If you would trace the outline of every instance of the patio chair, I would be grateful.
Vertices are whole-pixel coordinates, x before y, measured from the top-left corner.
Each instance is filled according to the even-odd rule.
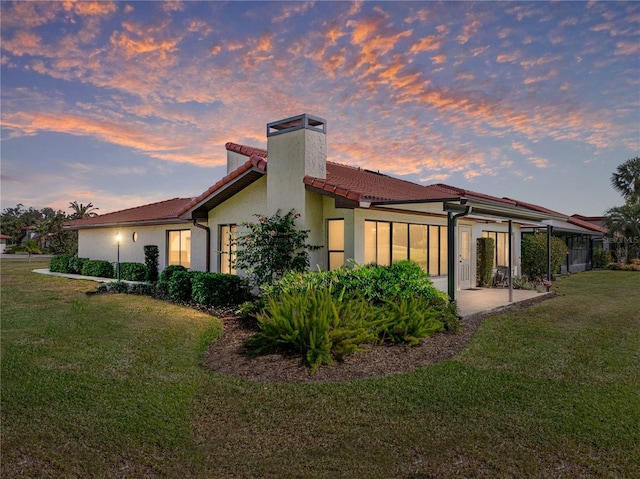
[[[498,266],[495,274],[493,280],[493,287],[508,287],[508,266]]]

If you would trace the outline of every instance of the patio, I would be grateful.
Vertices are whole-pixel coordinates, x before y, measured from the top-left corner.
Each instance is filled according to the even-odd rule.
[[[456,296],[458,311],[463,320],[475,314],[493,312],[497,313],[512,306],[525,301],[540,301],[554,295],[554,293],[540,293],[534,290],[513,289],[513,302],[509,302],[509,290],[506,288],[476,288],[457,291]]]

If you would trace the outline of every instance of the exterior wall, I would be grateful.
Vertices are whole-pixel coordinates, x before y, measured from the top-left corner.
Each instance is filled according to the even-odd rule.
[[[209,212],[208,223],[210,229],[211,239],[210,249],[211,259],[211,272],[220,272],[219,256],[220,240],[220,225],[233,224],[239,225],[244,222],[256,221],[255,214],[262,215],[267,213],[266,209],[267,197],[267,182],[266,178],[261,178]]]
[[[180,223],[167,225],[114,227],[79,230],[78,241],[78,256],[93,259],[107,260],[115,263],[117,259],[117,248],[116,235],[120,234],[122,238],[120,244],[120,261],[145,263],[144,245],[157,245],[159,250],[159,270],[162,271],[167,266],[167,231],[191,229],[191,269],[202,271],[206,270],[206,258],[205,254],[206,232],[199,228],[195,227],[190,223]],[[137,241],[133,241],[133,232],[137,233]]]

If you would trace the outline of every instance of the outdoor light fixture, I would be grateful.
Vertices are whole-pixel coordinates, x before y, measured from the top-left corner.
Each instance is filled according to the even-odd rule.
[[[120,277],[121,279],[120,272],[120,243],[122,238],[120,234],[121,233],[118,233],[115,238],[117,242],[117,281],[120,282]]]

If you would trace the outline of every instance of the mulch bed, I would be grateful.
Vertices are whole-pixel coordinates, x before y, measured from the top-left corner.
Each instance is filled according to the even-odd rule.
[[[410,371],[451,358],[463,349],[486,318],[510,311],[519,310],[553,297],[551,294],[526,301],[519,302],[496,311],[471,316],[462,321],[463,328],[458,334],[444,333],[437,333],[428,338],[423,339],[419,345],[411,347],[402,345],[386,345],[376,346],[367,352],[351,354],[330,365],[323,365],[311,376],[309,366],[304,363],[299,353],[288,351],[249,357],[243,343],[258,331],[256,321],[232,316],[222,317],[223,333],[209,348],[205,356],[204,366],[221,373],[253,381],[298,383],[309,382],[332,382],[391,375]]]

